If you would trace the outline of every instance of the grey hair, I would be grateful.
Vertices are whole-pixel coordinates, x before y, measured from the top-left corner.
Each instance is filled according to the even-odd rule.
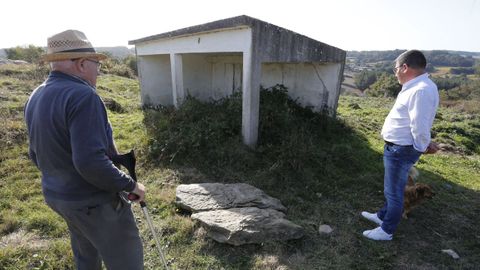
[[[74,63],[73,61],[69,60],[64,60],[62,61],[55,61],[50,63],[50,66],[51,70],[70,70]]]

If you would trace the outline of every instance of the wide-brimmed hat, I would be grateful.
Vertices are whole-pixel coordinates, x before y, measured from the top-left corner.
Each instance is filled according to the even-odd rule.
[[[107,58],[107,56],[101,53],[97,53],[92,45],[83,32],[76,30],[66,30],[66,31],[59,33],[48,38],[47,50],[46,54],[42,55],[42,60],[48,62],[65,60],[79,58],[93,58],[98,60],[102,60]]]

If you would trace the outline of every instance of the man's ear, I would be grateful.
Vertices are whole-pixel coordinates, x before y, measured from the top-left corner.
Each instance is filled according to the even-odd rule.
[[[76,70],[77,70],[82,73],[85,71],[85,62],[84,64],[85,60],[83,59],[77,59],[79,60],[75,60],[74,63]]]

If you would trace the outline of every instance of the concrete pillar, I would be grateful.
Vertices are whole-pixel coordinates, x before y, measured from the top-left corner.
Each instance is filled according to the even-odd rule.
[[[242,101],[242,130],[243,142],[250,147],[255,148],[258,138],[259,114],[259,91],[261,75],[261,64],[257,57],[253,57],[251,51],[244,51],[243,56],[243,62]]]
[[[171,71],[172,79],[172,90],[173,102],[174,106],[178,109],[183,102],[185,97],[183,79],[183,64],[182,55],[178,54],[170,54]]]

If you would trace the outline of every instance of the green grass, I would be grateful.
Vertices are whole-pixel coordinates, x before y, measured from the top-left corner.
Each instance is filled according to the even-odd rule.
[[[480,208],[480,160],[478,151],[480,123],[478,115],[441,107],[434,126],[435,139],[452,145],[457,151],[422,157],[417,166],[421,174],[419,181],[430,184],[437,194],[435,198],[414,210],[408,220],[402,220],[393,242],[381,243],[365,240],[361,234],[363,230],[372,228],[372,224],[360,219],[361,210],[376,210],[383,201],[382,139],[378,136],[384,119],[393,103],[393,99],[350,97],[340,97],[337,120],[302,109],[288,99],[280,86],[271,92],[262,92],[259,146],[254,151],[242,145],[240,136],[241,116],[241,96],[236,96],[230,99],[207,104],[189,98],[179,112],[165,107],[158,111],[140,109],[138,81],[111,75],[99,77],[98,91],[102,98],[113,99],[124,109],[120,112],[108,111],[117,145],[122,153],[135,147],[138,158],[138,179],[146,184],[149,209],[172,269],[476,269],[480,263],[480,233],[478,228]],[[74,269],[66,224],[44,204],[40,186],[40,174],[27,157],[27,144],[22,109],[28,95],[41,81],[29,68],[22,69],[0,66],[0,112],[4,120],[0,125],[0,269]],[[298,240],[235,247],[217,243],[207,237],[204,229],[175,207],[175,187],[181,183],[212,182],[247,182],[280,199],[288,209],[287,217],[305,228],[307,236]],[[139,227],[145,245],[145,269],[161,269],[161,262],[141,212],[136,205],[133,210],[140,221]],[[31,241],[6,244],[6,239],[24,231],[31,235]],[[331,235],[320,235],[317,231],[320,224],[329,224],[334,230]],[[453,248],[462,258],[455,260],[440,251]]]

